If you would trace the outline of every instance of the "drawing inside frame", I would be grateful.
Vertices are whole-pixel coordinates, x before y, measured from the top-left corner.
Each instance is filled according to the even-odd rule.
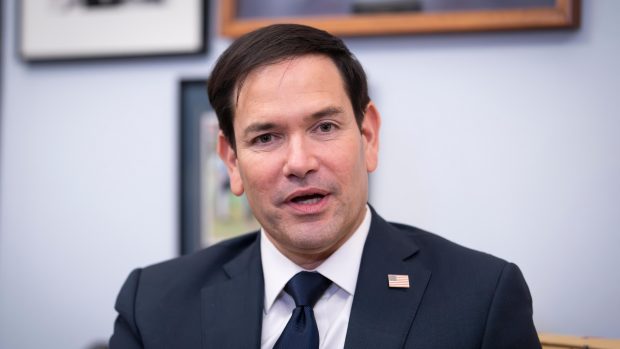
[[[180,82],[180,148],[180,238],[181,254],[191,253],[222,240],[259,229],[259,225],[253,217],[245,196],[237,197],[230,190],[230,184],[225,165],[217,154],[216,147],[219,128],[216,116],[209,103],[206,91],[206,79],[187,79]]]
[[[225,239],[260,228],[252,213],[245,195],[239,197],[233,194],[230,189],[230,182],[226,166],[219,157],[216,151],[219,128],[217,118],[214,111],[202,113],[200,128],[201,152],[200,163],[202,188],[201,197],[201,204],[203,212],[202,233],[203,240],[209,245]]]

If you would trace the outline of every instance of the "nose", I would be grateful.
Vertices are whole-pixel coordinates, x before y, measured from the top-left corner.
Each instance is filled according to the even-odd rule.
[[[314,172],[318,169],[319,163],[311,145],[302,137],[294,137],[289,141],[286,161],[283,168],[284,175],[287,177],[292,177],[304,178],[310,173]]]

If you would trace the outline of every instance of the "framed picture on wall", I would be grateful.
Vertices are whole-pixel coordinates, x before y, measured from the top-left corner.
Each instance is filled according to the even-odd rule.
[[[191,253],[221,240],[258,229],[259,227],[251,212],[245,196],[238,197],[231,193],[226,167],[216,153],[216,143],[219,130],[217,119],[209,103],[206,88],[206,79],[185,79],[180,81],[180,123],[179,127],[180,191],[180,245],[182,254]]]
[[[22,58],[27,61],[43,61],[129,57],[193,54],[206,52],[207,10],[207,0],[22,0],[18,9],[19,48]]]
[[[325,0],[305,1],[271,0],[258,1],[250,0],[220,0],[220,31],[224,36],[237,37],[260,27],[275,23],[296,23],[308,25],[323,29],[340,36],[437,33],[537,29],[574,28],[579,25],[579,0],[442,0]]]

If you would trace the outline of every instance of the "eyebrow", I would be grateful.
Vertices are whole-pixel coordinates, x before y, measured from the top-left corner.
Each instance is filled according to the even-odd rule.
[[[313,113],[303,119],[312,121],[315,120],[330,116],[335,116],[343,113],[343,108],[333,106],[329,106],[318,111]],[[257,122],[249,125],[243,132],[245,137],[249,136],[250,134],[262,132],[272,130],[276,128],[276,124],[272,122]]]
[[[274,123],[270,122],[258,122],[251,124],[245,128],[244,132],[244,136],[248,137],[247,136],[253,133],[257,133],[266,131],[274,129],[276,126]]]
[[[308,119],[310,119],[314,120],[329,116],[334,116],[343,113],[343,109],[339,107],[329,106],[314,113],[309,116]]]

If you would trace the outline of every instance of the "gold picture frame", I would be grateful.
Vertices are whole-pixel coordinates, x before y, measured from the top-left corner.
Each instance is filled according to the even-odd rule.
[[[575,28],[579,27],[580,9],[580,0],[555,0],[553,6],[545,7],[458,11],[423,13],[411,12],[311,16],[305,17],[278,17],[241,19],[237,17],[237,0],[220,0],[220,31],[223,36],[234,38],[264,26],[276,23],[296,23],[308,25],[326,30],[335,35],[342,36],[365,36],[462,32],[498,31],[544,29]]]

